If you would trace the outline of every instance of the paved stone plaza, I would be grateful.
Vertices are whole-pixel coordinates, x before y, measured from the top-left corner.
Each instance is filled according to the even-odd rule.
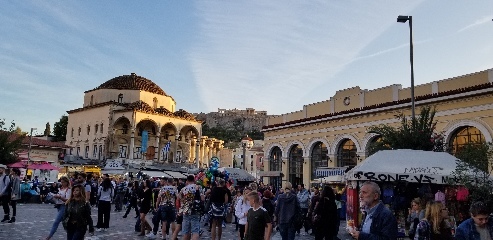
[[[56,215],[56,210],[51,204],[19,204],[17,211],[17,219],[15,223],[0,223],[0,239],[24,240],[29,239],[44,239],[48,234]],[[111,212],[110,226],[109,230],[105,232],[95,232],[94,236],[86,239],[100,240],[107,239],[116,239],[120,240],[129,239],[145,239],[142,237],[138,237],[136,232],[133,231],[135,222],[133,210],[127,219],[122,218],[123,212]],[[223,235],[222,239],[228,240],[233,239],[238,239],[238,234],[234,230],[235,226],[232,224],[227,224],[225,229],[223,229]],[[66,233],[61,223],[58,230],[52,239],[57,240],[66,239]],[[200,239],[210,239],[210,234],[204,226],[204,232]],[[304,240],[307,239],[314,239],[314,236],[305,236],[299,235],[296,239]],[[92,215],[95,225],[97,217],[97,209],[93,209]],[[279,234],[275,234],[271,239],[281,239]],[[351,239],[341,233],[340,239]]]

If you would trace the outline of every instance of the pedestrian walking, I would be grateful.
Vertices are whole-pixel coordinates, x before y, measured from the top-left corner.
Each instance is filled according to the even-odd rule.
[[[16,208],[17,202],[21,199],[20,178],[20,170],[16,168],[15,168],[11,170],[11,174],[12,190],[10,204],[12,207],[12,218],[7,222],[10,223],[14,223],[16,220],[17,206]]]
[[[165,181],[165,186],[162,187],[158,194],[156,205],[155,209],[157,209],[156,215],[158,220],[154,226],[153,231],[146,236],[149,238],[155,238],[157,234],[157,227],[160,222],[162,226],[161,230],[162,234],[162,239],[166,239],[166,236],[169,230],[169,226],[171,223],[173,230],[175,227],[174,221],[176,220],[176,201],[178,192],[176,187],[173,184],[173,180],[174,179],[170,178]]]
[[[65,212],[66,206],[65,204],[68,199],[71,195],[71,187],[70,180],[66,177],[64,176],[60,178],[61,186],[57,194],[53,195],[54,202],[55,204],[55,208],[58,210],[57,215],[53,224],[51,230],[49,234],[44,240],[48,240],[52,238],[58,227],[63,218]]]
[[[304,184],[300,184],[299,186],[298,184],[298,191],[297,196],[299,204],[300,204],[301,212],[304,218],[304,224],[305,231],[304,235],[308,235],[308,232],[310,228],[310,225],[307,220],[308,210],[310,202],[310,199],[311,195],[305,187]],[[300,234],[301,229],[297,229],[297,233]]]
[[[189,239],[198,240],[200,232],[200,219],[203,209],[203,203],[205,199],[204,195],[200,193],[200,186],[195,184],[195,180],[193,175],[189,175],[186,182],[186,186],[182,188],[178,196],[181,202],[179,213],[183,216],[182,231],[185,239]]]
[[[119,178],[117,181],[115,189],[115,197],[114,201],[115,207],[115,211],[119,212],[120,211],[123,209],[123,202],[125,191],[125,183],[122,178]]]
[[[139,210],[137,205],[138,195],[138,185],[139,185],[138,181],[134,181],[133,183],[129,183],[127,191],[127,195],[129,200],[129,205],[128,203],[127,208],[123,218],[126,218],[130,212],[132,208],[134,208],[136,216],[134,217],[137,218],[140,216]]]
[[[338,225],[339,217],[337,213],[337,207],[335,201],[335,195],[333,190],[330,186],[326,185],[323,189],[321,194],[320,199],[316,204],[313,211],[313,223],[315,231],[315,240],[321,240],[323,239],[328,240],[332,240],[337,237]]]
[[[418,225],[416,230],[414,239],[419,240],[450,240],[454,239],[452,235],[452,230],[450,225],[448,221],[449,216],[448,209],[440,202],[435,202],[430,205],[429,211],[426,215],[424,219],[420,221]]]
[[[425,213],[424,209],[422,209],[421,205],[422,203],[420,198],[416,198],[411,201],[411,208],[409,208],[409,212],[407,220],[407,223],[410,225],[409,234],[410,239],[414,239],[415,233],[420,220],[424,219],[425,215]]]
[[[247,195],[251,192],[251,188],[250,187],[246,187],[243,191],[243,195],[242,196],[238,198],[235,208],[235,214],[238,219],[239,233],[239,238],[240,240],[244,240],[245,238],[245,228],[247,221],[247,213],[251,206],[248,200]]]
[[[91,208],[90,203],[86,200],[85,187],[82,185],[78,185],[73,187],[70,198],[68,199],[66,204],[66,208],[63,219],[63,225],[67,233],[67,240],[83,240],[88,227],[89,227],[89,231],[92,235],[94,231],[93,222],[91,215]]]
[[[98,201],[99,199],[98,206],[98,219],[96,227],[96,231],[106,231],[109,227],[111,208],[111,201],[114,195],[114,189],[112,184],[109,178],[105,178],[102,183],[98,189]]]
[[[217,186],[212,189],[210,199],[211,204],[210,209],[208,214],[209,214],[212,220],[212,224],[211,235],[212,240],[219,239],[221,239],[222,235],[222,224],[224,219],[224,215],[226,204],[229,200],[227,190],[223,187],[225,187],[225,181],[222,179],[218,179]]]
[[[10,220],[10,209],[9,205],[11,196],[10,195],[10,184],[11,180],[9,176],[7,175],[5,171],[7,167],[5,165],[1,164],[0,165],[0,199],[3,209],[4,213],[4,217],[2,221],[0,222],[6,222]]]
[[[294,222],[295,214],[301,211],[297,196],[293,193],[292,185],[289,181],[285,183],[284,193],[278,197],[275,213],[275,219],[277,222],[282,240],[295,240],[295,234],[296,230]]]
[[[146,235],[146,231],[151,232],[152,228],[146,218],[147,213],[149,213],[151,209],[153,196],[152,195],[151,182],[147,179],[144,183],[144,188],[139,197],[139,198],[141,205],[140,212],[140,216],[141,224],[140,222],[141,231],[139,235],[137,236],[144,236]]]
[[[272,229],[271,219],[267,210],[260,206],[260,198],[257,192],[251,191],[247,196],[250,203],[252,207],[248,210],[247,217],[247,223],[245,227],[245,238],[249,240],[261,240],[270,239],[270,236]]]

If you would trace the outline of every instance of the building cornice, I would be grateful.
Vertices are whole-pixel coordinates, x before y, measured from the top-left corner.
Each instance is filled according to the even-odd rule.
[[[359,108],[333,113],[307,118],[291,121],[283,123],[265,126],[263,127],[262,132],[266,132],[296,127],[341,119],[375,113],[403,108],[410,107],[412,99],[408,98],[397,101],[387,102]],[[486,83],[482,84],[460,89],[452,90],[435,94],[428,94],[415,97],[415,106],[445,101],[472,96],[485,94],[493,92],[493,83]]]

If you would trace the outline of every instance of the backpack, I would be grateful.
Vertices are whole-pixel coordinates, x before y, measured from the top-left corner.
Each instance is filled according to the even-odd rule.
[[[13,182],[11,178],[10,177],[10,176],[5,175],[3,179],[3,183],[5,186],[6,178],[8,177],[10,181],[9,182],[6,188],[5,195],[10,196],[12,192]]]
[[[192,207],[191,210],[192,214],[198,214],[202,215],[203,214],[205,210],[204,203],[201,199],[200,192],[201,191],[197,190],[195,192],[194,199],[192,203]]]

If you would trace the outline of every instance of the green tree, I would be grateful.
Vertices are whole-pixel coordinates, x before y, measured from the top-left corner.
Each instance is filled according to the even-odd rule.
[[[491,170],[493,166],[493,149],[491,143],[468,143],[460,148],[455,155],[458,159],[456,162],[457,166],[453,174],[454,176],[454,180],[457,184],[466,186],[469,190],[470,194],[469,197],[470,201],[477,201],[479,200],[488,203],[489,207],[493,207],[493,198],[491,194],[493,191],[493,183],[490,178]]]
[[[23,140],[25,136],[24,134],[16,134],[15,131],[16,130],[14,121],[10,122],[10,127],[5,127],[5,119],[0,119],[0,164],[10,164],[18,161],[18,157],[17,152],[21,148]]]
[[[420,114],[414,119],[409,120],[404,114],[401,114],[396,116],[401,122],[400,126],[394,127],[382,124],[377,126],[368,127],[369,132],[378,134],[381,138],[379,141],[370,144],[369,151],[369,156],[380,150],[391,149],[407,149],[431,151],[444,151],[443,138],[440,134],[435,133],[436,125],[434,118],[436,112],[435,109],[425,105],[421,110]]]
[[[53,132],[55,141],[65,141],[66,139],[67,130],[68,120],[68,116],[64,115],[63,114],[58,122],[55,122]]]

